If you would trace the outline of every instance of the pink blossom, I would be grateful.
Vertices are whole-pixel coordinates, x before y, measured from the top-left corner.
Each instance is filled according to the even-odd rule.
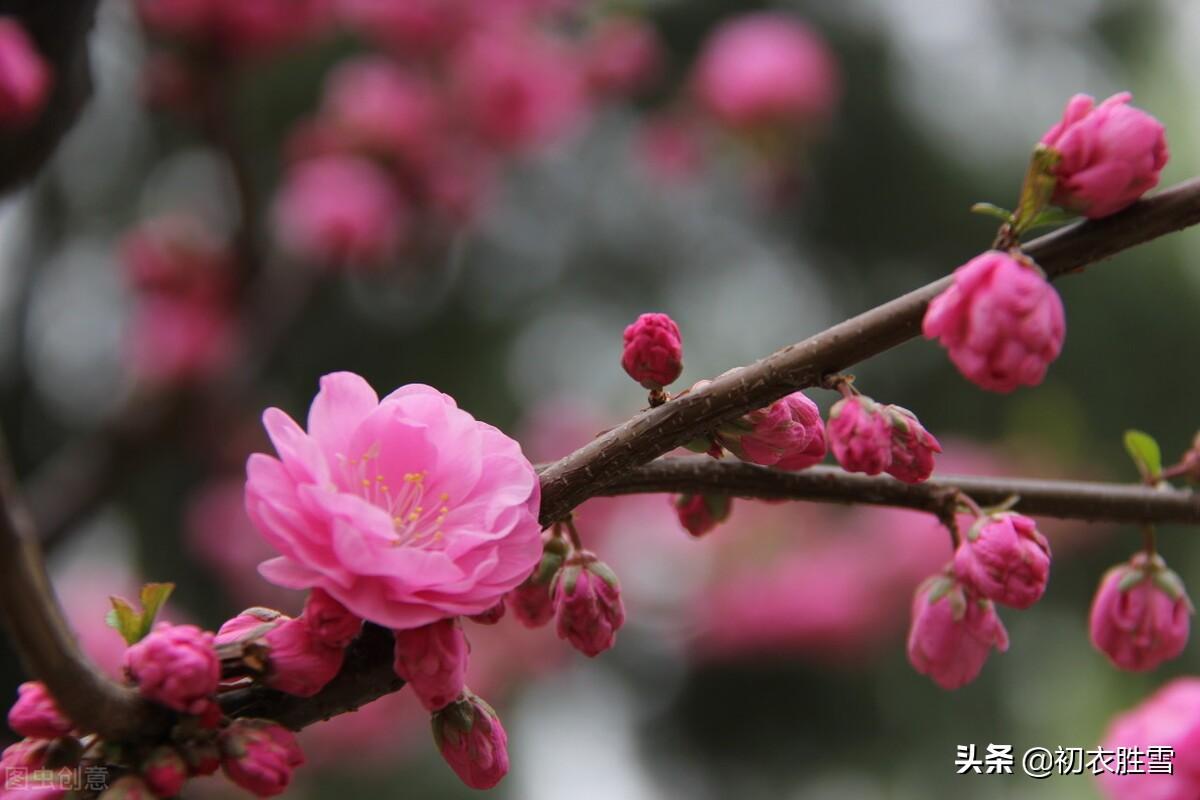
[[[498,784],[508,772],[509,764],[506,733],[494,709],[479,697],[468,691],[463,699],[446,707],[435,715],[433,721],[434,739],[444,759],[467,786],[476,789],[489,789]]]
[[[681,334],[678,326],[670,316],[662,313],[645,313],[624,329],[624,346],[622,356],[622,366],[631,377],[647,389],[658,390],[674,382],[680,375],[683,368],[682,359],[683,355]]]
[[[979,674],[993,647],[1001,653],[1008,649],[1007,633],[990,600],[976,597],[964,586],[946,575],[936,575],[922,584],[914,596],[907,650],[909,661],[917,672],[927,676],[944,689],[953,690],[972,682]]]
[[[889,405],[884,408],[891,427],[891,459],[886,471],[895,478],[907,483],[920,483],[928,479],[934,470],[934,455],[943,451],[937,439],[927,431],[913,413],[899,406]]]
[[[339,5],[342,15],[350,25],[361,31],[365,35],[402,53],[430,54],[442,51],[454,43],[465,32],[469,17],[467,6],[462,0],[406,0],[400,3],[393,0],[341,0]]]
[[[763,126],[798,126],[824,120],[831,114],[840,94],[840,81],[836,61],[823,40],[812,29],[795,19],[777,13],[756,13],[735,18],[719,26],[705,44],[692,76],[693,90],[701,104],[719,121],[732,128],[741,129]]]
[[[1200,795],[1200,678],[1182,677],[1168,683],[1139,705],[1114,719],[1105,734],[1102,747],[1111,752],[1124,748],[1130,753],[1137,749],[1144,755],[1153,747],[1173,748],[1172,770],[1148,775],[1144,756],[1141,773],[1118,774],[1114,771],[1105,771],[1098,778],[1100,788],[1109,800],[1191,800]]]
[[[394,669],[397,675],[405,680],[427,710],[436,711],[457,700],[463,692],[470,648],[461,625],[455,617],[417,628],[395,631]]]
[[[1091,218],[1101,218],[1122,210],[1158,184],[1160,174],[1168,159],[1168,150],[1163,126],[1157,119],[1143,111],[1129,105],[1132,95],[1126,92],[1114,95],[1096,106],[1093,97],[1077,93],[1068,103],[1062,119],[1043,136],[1041,142],[1057,152],[1059,159],[1054,169],[1056,183],[1053,202]]]
[[[42,110],[50,91],[53,79],[51,68],[38,51],[36,46],[20,23],[11,18],[0,18],[0,128],[22,127],[32,122]]]
[[[736,421],[719,428],[716,436],[717,442],[742,460],[786,470],[801,470],[820,462],[826,454],[825,430],[819,410],[814,402],[801,392],[795,392],[773,402],[770,406],[750,412]]]
[[[275,211],[276,233],[284,247],[296,257],[334,267],[373,267],[396,257],[408,227],[407,210],[388,177],[378,168],[366,161],[347,156],[327,156],[304,162],[292,168],[276,200]]]
[[[220,302],[226,299],[231,289],[234,260],[227,243],[219,239],[198,218],[181,214],[171,214],[153,218],[144,222],[123,237],[119,251],[127,283],[139,293],[160,293],[171,297],[202,302]]]
[[[967,584],[980,595],[997,603],[1019,609],[1029,608],[1043,596],[1049,576],[1050,562],[1049,544],[1032,519],[1017,513],[1005,512],[982,517],[975,522],[955,553],[954,570],[959,580]]]
[[[281,726],[266,720],[240,718],[234,720],[230,726],[222,731],[219,741],[222,757],[222,767],[230,780],[258,797],[272,797],[287,790],[295,768],[305,763],[304,755],[293,733]]]
[[[69,734],[74,726],[62,713],[42,682],[24,682],[18,688],[18,699],[8,712],[8,726],[22,737],[38,739],[53,739]]]
[[[987,251],[955,270],[952,285],[930,303],[924,319],[923,332],[927,339],[939,338],[953,362],[964,376],[984,389],[997,392],[1009,392],[1021,386],[1035,386],[1042,382],[1048,366],[1060,355],[1065,335],[1065,317],[1061,298],[1035,267],[1001,251]]]
[[[672,501],[681,524],[690,535],[698,538],[712,531],[729,516],[732,506],[732,500],[728,495],[684,494],[676,497]]]
[[[569,641],[575,648],[589,657],[594,657],[615,645],[616,634],[626,619],[617,578],[610,568],[587,551],[571,558],[555,578],[552,589],[557,618],[556,631],[559,638]]]
[[[637,91],[653,81],[661,70],[663,58],[662,45],[653,26],[634,17],[614,17],[599,23],[585,46],[585,73],[588,84],[592,91],[602,95],[621,95]]]
[[[325,645],[314,634],[305,619],[290,619],[273,627],[262,636],[269,650],[267,685],[282,692],[302,697],[311,697],[325,687],[340,671],[344,658],[344,649]]]
[[[358,636],[362,626],[362,620],[350,612],[340,603],[322,589],[316,587],[310,593],[305,605],[302,617],[315,640],[328,647],[344,649]]]
[[[443,134],[440,101],[432,85],[417,74],[403,69],[394,62],[382,57],[366,57],[344,62],[331,74],[326,85],[322,112],[325,119],[343,143],[366,152],[422,164],[429,159]]]
[[[514,616],[524,625],[529,628],[541,627],[554,618],[555,608],[548,582],[538,582],[531,577],[508,594],[508,603],[512,607]]]
[[[1180,655],[1187,643],[1193,607],[1178,576],[1166,566],[1160,557],[1137,553],[1129,563],[1113,567],[1103,577],[1092,604],[1090,621],[1091,641],[1118,668],[1131,671],[1148,671]]]
[[[472,128],[481,139],[502,152],[519,152],[549,143],[565,133],[585,112],[585,97],[581,68],[565,49],[549,38],[532,32],[505,28],[474,36],[456,53],[453,74],[455,78],[454,94]]]
[[[126,356],[133,373],[143,380],[160,384],[170,384],[196,380],[212,374],[226,364],[235,351],[235,324],[228,309],[223,305],[158,294],[152,294],[140,299],[128,323],[125,335]]]
[[[155,796],[169,798],[176,797],[182,789],[188,777],[188,767],[183,757],[176,748],[164,745],[154,749],[142,764],[140,772],[145,784]]]
[[[349,372],[323,376],[320,390],[310,409],[307,433],[280,409],[267,410],[263,422],[281,458],[256,453],[249,458],[246,503],[253,522],[281,555],[259,566],[269,581],[288,588],[322,588],[355,615],[393,629],[421,627],[449,616],[480,614],[526,578],[541,557],[538,476],[515,441],[459,409],[450,397],[426,385],[405,385],[380,401],[365,380]]]
[[[319,33],[328,19],[327,13],[330,0],[256,0],[249,2],[242,0],[222,0],[218,4],[220,11],[219,37],[227,49],[239,55],[262,55],[304,42]]]
[[[216,691],[220,677],[220,664],[214,649],[214,635],[191,625],[173,625],[163,622],[157,624],[152,632],[125,652],[124,665],[130,679],[136,683],[141,694],[148,699],[177,711],[198,714],[206,709]]]
[[[0,759],[0,800],[59,800],[66,797],[67,791],[62,785],[75,775],[73,769],[55,772],[46,770],[46,763],[50,745],[50,741],[25,739],[6,747]]]
[[[848,471],[876,475],[891,467],[893,437],[891,421],[885,410],[869,398],[857,394],[842,399],[833,406],[829,413],[828,434],[831,449],[841,466]]]

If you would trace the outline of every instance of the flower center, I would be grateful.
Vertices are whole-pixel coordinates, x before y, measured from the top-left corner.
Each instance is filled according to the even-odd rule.
[[[426,491],[427,470],[405,473],[397,486],[393,487],[389,479],[375,463],[379,459],[380,446],[377,442],[360,457],[349,459],[339,453],[338,458],[342,465],[346,486],[372,504],[383,509],[391,516],[395,535],[394,547],[407,546],[428,547],[442,541],[444,534],[441,526],[450,510],[448,506],[449,495],[443,491],[435,499]]]

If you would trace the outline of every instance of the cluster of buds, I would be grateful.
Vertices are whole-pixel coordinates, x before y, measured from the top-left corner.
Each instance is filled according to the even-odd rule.
[[[1068,102],[1062,120],[1050,128],[1035,149],[1015,213],[987,207],[1005,219],[995,249],[981,254],[956,270],[950,287],[930,303],[922,327],[926,338],[939,340],[962,375],[986,391],[1005,392],[1041,383],[1049,366],[1061,353],[1065,332],[1065,317],[1061,300],[1041,269],[1015,247],[1022,233],[1047,219],[1049,204],[1094,219],[1113,215],[1129,206],[1157,184],[1168,155],[1163,126],[1155,117],[1129,105],[1131,94],[1113,95],[1098,106],[1090,96],[1076,95]]]
[[[913,667],[943,688],[956,689],[976,679],[993,647],[1002,653],[1008,647],[1007,634],[994,606],[998,604],[1026,610],[1044,595],[1049,574],[1050,556],[1048,543],[1030,518],[1008,511],[980,514],[957,548],[951,565],[919,586],[914,599],[907,654]]]
[[[120,251],[126,279],[135,296],[136,304],[126,330],[126,356],[132,372],[141,379],[158,384],[170,384],[202,378],[225,366],[233,352],[236,326],[233,302],[235,260],[230,250],[197,219],[186,216],[164,216],[144,223],[125,237]]]
[[[831,449],[841,466],[848,471],[875,475],[885,472],[906,483],[919,483],[927,480],[934,470],[934,455],[943,451],[936,438],[925,429],[913,413],[899,406],[881,404],[855,391],[844,381],[838,384],[844,396],[830,409],[828,431]]]

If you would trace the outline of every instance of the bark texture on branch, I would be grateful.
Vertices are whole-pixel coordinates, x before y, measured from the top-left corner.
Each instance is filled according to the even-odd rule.
[[[789,393],[819,384],[823,376],[847,369],[919,335],[926,305],[951,284],[948,276],[852,318],[807,339],[719,377],[701,391],[692,392],[641,413],[543,470],[543,476],[542,523],[563,519],[570,510],[631,469],[661,456],[729,419],[765,405]],[[1109,218],[1073,224],[1027,244],[1024,249],[1052,277],[1061,276],[1134,246],[1200,222],[1200,179],[1193,179],[1170,188]]]
[[[941,513],[956,490],[963,492],[983,507],[998,505],[1015,496],[1020,497],[1016,510],[1027,515],[1091,521],[1200,524],[1200,495],[1188,490],[1151,488],[1143,485],[1057,480],[940,475],[920,484],[907,484],[886,476],[870,476],[846,472],[836,467],[820,466],[797,472],[785,472],[736,461],[699,456],[661,459],[627,472],[599,493],[606,496],[647,493],[710,493],[761,499],[787,499],[889,506]]]

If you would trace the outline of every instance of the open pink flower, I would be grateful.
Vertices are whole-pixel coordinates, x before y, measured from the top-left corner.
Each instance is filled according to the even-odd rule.
[[[1094,646],[1106,655],[1115,666],[1129,671],[1148,671],[1180,655],[1187,643],[1193,607],[1181,580],[1159,557],[1138,553],[1130,562],[1110,569],[1103,578],[1093,601],[1090,617],[1091,640]]]
[[[309,414],[307,433],[280,409],[267,410],[263,421],[280,457],[252,454],[247,465],[246,503],[252,521],[282,556],[263,563],[259,571],[271,582],[294,589],[321,588],[355,615],[393,629],[416,628],[450,616],[481,614],[524,580],[536,566],[542,554],[538,516],[540,489],[537,475],[515,441],[458,408],[452,398],[426,385],[404,385],[380,401],[365,380],[349,372],[326,375]]]
[[[801,470],[819,463],[826,454],[825,430],[818,406],[802,392],[794,392],[763,408],[750,412],[734,422],[719,428],[716,437],[719,443],[739,458],[753,463],[785,470]]]
[[[1105,734],[1102,745],[1111,752],[1123,747],[1131,753],[1136,747],[1145,754],[1153,747],[1173,748],[1172,771],[1149,773],[1147,759],[1143,757],[1141,773],[1118,774],[1108,770],[1098,777],[1099,785],[1105,796],[1114,800],[1190,800],[1200,796],[1200,677],[1181,677],[1168,683],[1139,705],[1114,719]]]
[[[907,650],[909,661],[917,672],[927,676],[944,689],[953,690],[968,684],[978,676],[993,647],[1003,653],[1008,647],[1007,633],[990,600],[977,597],[948,575],[937,575],[922,584],[914,596]]]
[[[1131,93],[1125,92],[1111,96],[1097,107],[1093,98],[1083,94],[1074,95],[1067,104],[1062,120],[1054,125],[1040,141],[1057,152],[1059,160],[1054,170],[1057,180],[1052,202],[1092,218],[1100,218],[1122,210],[1158,184],[1160,173],[1169,159],[1163,126],[1155,117],[1130,105]]]
[[[949,353],[950,359],[964,376],[985,390],[1009,393],[1020,386],[1035,386],[1041,383],[1048,367],[1060,354],[1065,336],[1065,316],[1061,299],[1053,288],[1034,266],[1017,260],[1007,253],[993,250],[979,255],[955,271],[952,285],[929,304],[923,323],[923,332],[926,339],[938,338]]]
[[[969,584],[982,596],[995,602],[1019,609],[1029,608],[1043,596],[1049,576],[1050,562],[1049,544],[1032,519],[1017,513],[1006,512],[981,518],[975,523],[955,554],[954,567],[959,579]]]
[[[757,13],[734,19],[720,26],[705,45],[695,69],[693,88],[702,105],[721,122],[733,128],[745,128],[766,125],[801,125],[826,118],[832,111],[840,92],[840,81],[836,62],[824,41],[805,24],[781,14]]]

